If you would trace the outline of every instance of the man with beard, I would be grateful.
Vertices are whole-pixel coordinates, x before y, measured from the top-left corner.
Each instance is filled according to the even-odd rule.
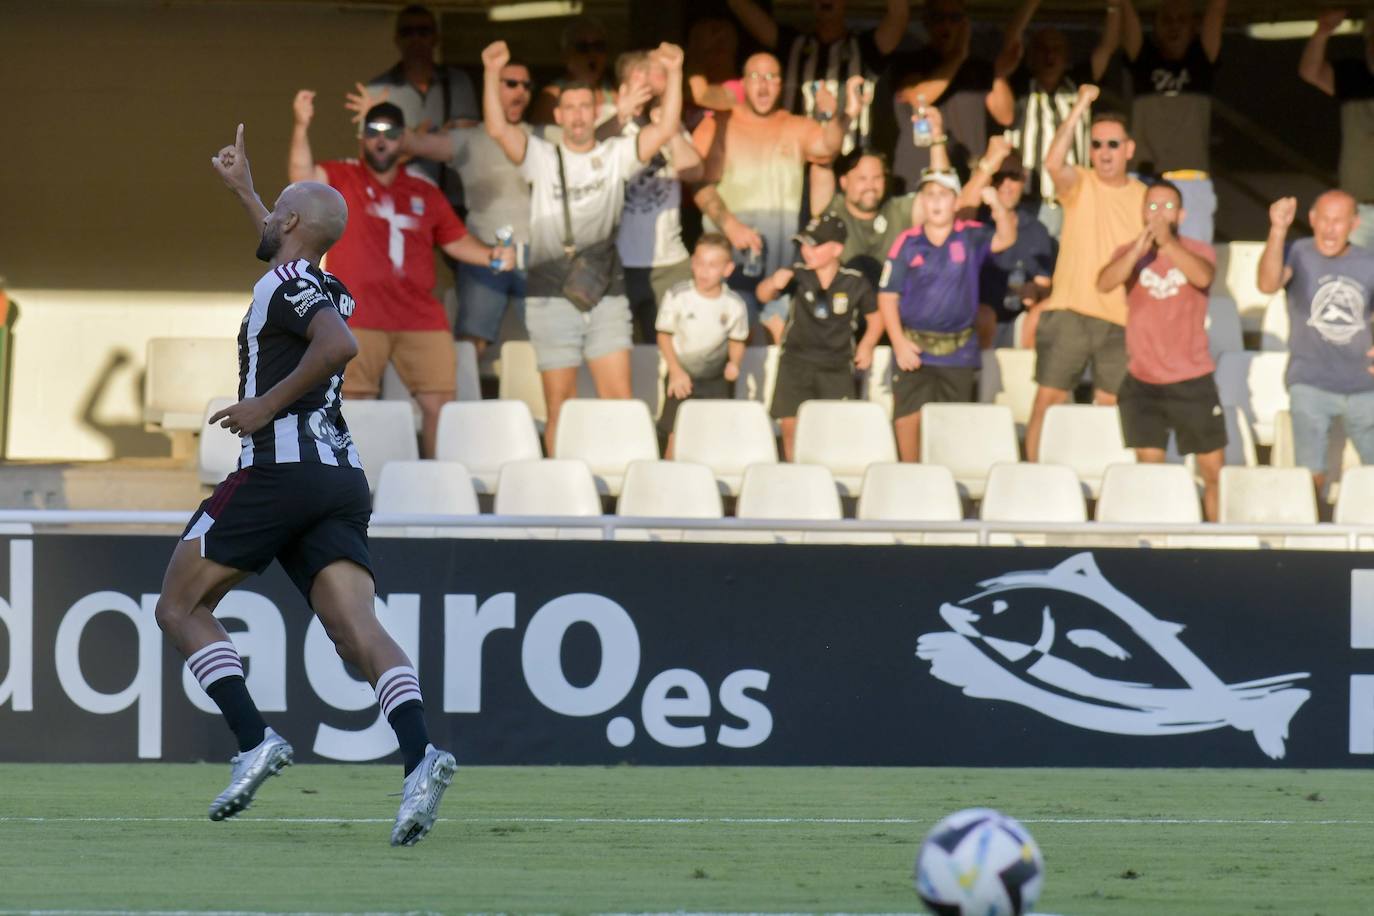
[[[368,485],[339,406],[344,367],[359,349],[345,322],[355,306],[346,286],[319,267],[325,253],[344,234],[349,215],[343,196],[325,184],[307,181],[288,185],[269,214],[254,189],[240,123],[235,141],[212,158],[212,165],[262,233],[256,256],[272,266],[254,286],[253,301],[239,331],[239,401],[209,418],[243,439],[239,465],[192,517],[169,562],[154,613],[159,626],[186,659],[189,670],[222,713],[237,742],[229,786],[210,804],[209,819],[220,822],[246,809],[263,783],[292,762],[293,748],[266,724],[248,691],[242,658],[213,610],[235,585],[277,560],[311,606],[343,660],[366,676],[398,741],[405,765],[402,801],[391,836],[392,845],[414,845],[432,828],[440,801],[457,768],[453,756],[430,745],[416,670],[376,617],[367,529],[371,513]]]
[[[782,76],[780,62],[770,54],[758,53],[746,60],[744,78],[746,103],[702,121],[694,133],[694,143],[705,159],[705,183],[694,197],[703,214],[706,230],[723,232],[740,255],[729,281],[776,341],[780,338],[787,310],[786,297],[777,300],[760,316],[754,290],[762,278],[793,262],[793,241],[802,204],[804,167],[806,163],[828,164],[838,154],[853,118],[859,115],[863,77],[852,77],[846,84],[845,103],[837,116],[822,123],[778,108]]]
[[[363,116],[362,159],[315,162],[307,133],[314,114],[314,92],[301,89],[294,99],[295,122],[287,171],[291,181],[315,180],[331,185],[342,193],[352,216],[346,231],[331,253],[329,267],[356,292],[358,306],[352,322],[360,348],[343,392],[348,398],[377,398],[386,364],[391,362],[422,411],[421,453],[426,459],[434,457],[440,409],[455,397],[457,377],[456,352],[443,305],[434,297],[435,275],[432,248],[437,247],[459,262],[487,268],[501,253],[470,234],[434,184],[417,169],[401,167],[401,140],[406,122],[400,108],[388,101],[371,106]],[[512,269],[512,258],[502,258],[501,270]]]

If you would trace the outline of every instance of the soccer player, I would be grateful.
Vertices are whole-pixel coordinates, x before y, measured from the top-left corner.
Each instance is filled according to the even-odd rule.
[[[241,124],[234,143],[213,156],[211,164],[262,230],[256,256],[272,266],[253,288],[253,301],[239,331],[240,400],[210,418],[243,439],[239,466],[196,511],[172,554],[155,611],[158,624],[187,659],[188,667],[223,714],[239,745],[228,787],[210,804],[209,818],[220,821],[246,809],[264,781],[292,762],[292,747],[266,724],[246,688],[242,659],[212,611],[227,592],[251,573],[260,573],[276,558],[306,598],[344,660],[364,672],[396,734],[405,764],[403,798],[391,836],[392,845],[414,845],[432,828],[440,801],[457,768],[453,756],[429,744],[416,670],[376,619],[367,527],[370,515],[369,492],[358,455],[339,408],[344,367],[359,349],[346,323],[354,302],[342,283],[318,267],[322,256],[344,232],[348,214],[342,195],[324,183],[299,181],[284,189],[270,214],[254,191]]]

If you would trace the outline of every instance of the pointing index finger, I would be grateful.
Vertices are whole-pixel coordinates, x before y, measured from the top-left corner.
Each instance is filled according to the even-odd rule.
[[[244,149],[244,127],[243,123],[239,123],[237,127],[235,146],[236,150],[241,153]]]

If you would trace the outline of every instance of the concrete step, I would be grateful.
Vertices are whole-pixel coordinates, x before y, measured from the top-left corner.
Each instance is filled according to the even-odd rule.
[[[148,510],[153,511],[193,510],[212,489],[199,483],[194,465],[173,458],[128,458],[102,462],[43,463],[39,462],[7,462],[0,465],[0,509]]]

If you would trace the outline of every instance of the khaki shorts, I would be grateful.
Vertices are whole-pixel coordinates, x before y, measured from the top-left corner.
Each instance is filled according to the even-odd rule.
[[[410,393],[443,393],[456,391],[457,368],[456,347],[448,331],[387,331],[371,329],[354,329],[353,333],[359,344],[358,355],[347,365],[343,390],[345,395],[353,397],[373,397],[380,393],[382,376],[389,361],[394,366]]]
[[[1041,310],[1036,331],[1036,365],[1035,380],[1040,386],[1072,392],[1081,380],[1085,369],[1091,369],[1093,388],[1115,395],[1126,375],[1125,328],[1108,321],[1063,309],[1049,311]]]

